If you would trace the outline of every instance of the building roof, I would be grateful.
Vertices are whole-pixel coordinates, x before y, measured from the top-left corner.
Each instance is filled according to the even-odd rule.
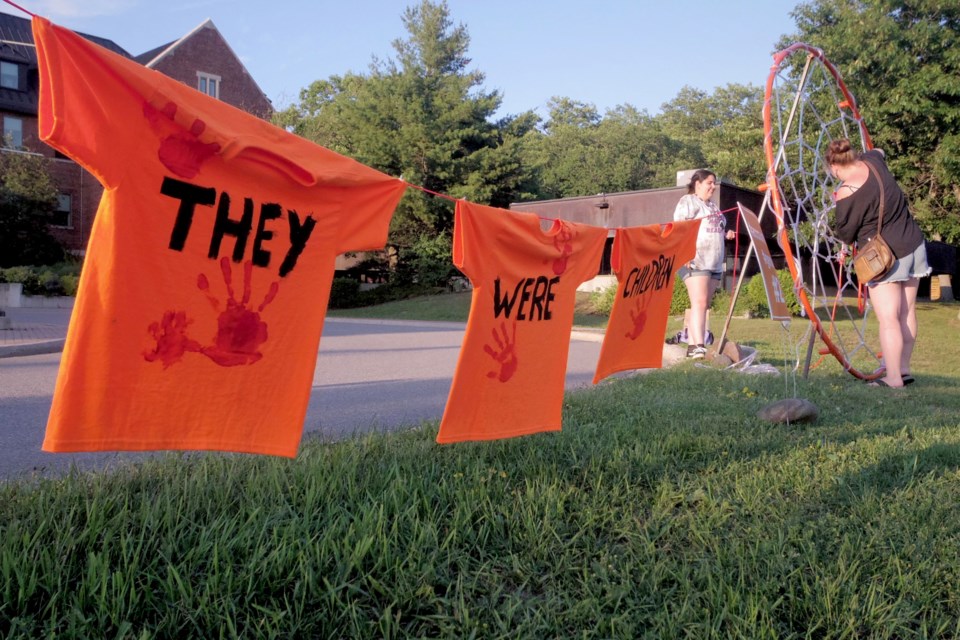
[[[32,29],[31,20],[0,12],[0,44],[7,44],[33,64],[37,61]],[[78,32],[76,33],[86,39],[130,59],[132,55],[111,40]]]
[[[180,38],[150,50],[135,57],[136,61],[148,68],[155,68],[165,58],[175,53],[176,49],[189,40],[198,33],[205,29],[209,29],[218,34],[220,40],[229,52],[237,61],[243,72],[269,104],[269,99],[249,72],[243,62],[217,28],[211,18],[207,19]]]
[[[26,92],[0,87],[0,110],[28,114],[36,114],[38,105],[37,56],[33,36],[31,20],[0,12],[0,60],[16,63],[27,67],[26,82]],[[132,57],[129,53],[111,40],[78,32],[78,35],[127,58]]]
[[[202,29],[209,28],[219,33],[212,20],[208,18],[203,22],[182,37],[165,45],[155,48],[136,57],[137,61],[149,68],[153,68],[165,57],[171,54],[182,44]],[[231,53],[235,56],[237,55],[230,49]],[[229,44],[227,46],[229,50]]]
[[[134,57],[134,60],[141,64],[148,67],[148,63],[160,57],[161,52],[162,53],[179,41],[175,40],[164,44]]]

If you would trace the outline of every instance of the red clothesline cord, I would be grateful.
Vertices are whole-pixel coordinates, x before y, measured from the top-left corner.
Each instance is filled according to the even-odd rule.
[[[451,196],[438,192],[431,190],[426,188],[406,181],[401,179],[401,181],[408,186],[434,196],[449,200],[456,203],[457,199]]]
[[[32,17],[36,17],[36,15],[30,11],[22,7],[15,3],[11,0],[2,0],[5,2],[15,8],[31,16]]]

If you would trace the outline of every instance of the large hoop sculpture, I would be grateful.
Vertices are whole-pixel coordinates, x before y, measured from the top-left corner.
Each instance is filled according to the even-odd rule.
[[[831,353],[845,370],[860,379],[872,379],[882,375],[876,330],[868,327],[869,302],[865,301],[850,268],[851,260],[842,255],[842,243],[833,235],[834,209],[833,191],[838,183],[829,173],[825,157],[828,145],[833,139],[848,138],[854,148],[871,149],[872,143],[855,101],[836,69],[818,49],[802,43],[797,43],[777,53],[766,84],[763,116],[765,133],[764,146],[767,163],[766,197],[777,219],[778,239],[794,282],[796,294],[809,321],[805,375],[810,364],[817,336],[824,345],[816,365]]]

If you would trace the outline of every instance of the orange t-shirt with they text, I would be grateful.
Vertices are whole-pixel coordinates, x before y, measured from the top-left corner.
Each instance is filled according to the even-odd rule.
[[[560,430],[567,357],[578,285],[596,275],[608,230],[555,219],[544,232],[539,216],[458,201],[456,209],[453,260],[474,286],[468,324],[437,441],[442,443],[503,438],[539,432]]]
[[[293,456],[297,451],[310,394],[321,332],[337,254],[384,246],[392,213],[406,184],[300,138],[101,47],[40,17],[33,22],[40,72],[39,130],[41,138],[91,171],[105,187],[92,230],[42,448],[47,451],[210,449]]]

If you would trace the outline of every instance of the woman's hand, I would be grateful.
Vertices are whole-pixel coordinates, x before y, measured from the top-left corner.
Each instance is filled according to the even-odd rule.
[[[727,240],[732,240],[736,238],[736,232],[732,230],[728,230],[725,236]]]

